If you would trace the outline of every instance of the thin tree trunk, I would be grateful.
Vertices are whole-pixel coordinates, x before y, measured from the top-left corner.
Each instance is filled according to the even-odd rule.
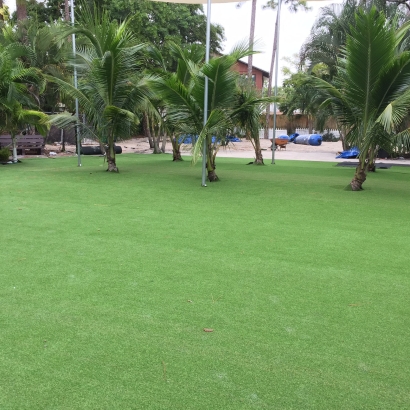
[[[215,159],[216,153],[213,152],[213,148],[211,143],[208,143],[208,148],[207,152],[208,152],[207,164],[208,180],[211,182],[215,182],[219,181],[219,179],[215,171],[216,168],[215,163]]]
[[[255,158],[254,165],[264,165],[263,157],[261,148],[260,141],[259,137],[255,139],[254,138],[254,142]]]
[[[65,146],[65,133],[64,129],[61,129],[61,152],[65,152],[66,151]]]
[[[278,36],[278,31],[279,13],[277,13],[276,21],[275,26],[275,31],[274,36],[272,56],[269,77],[267,95],[269,97],[271,97],[272,93],[272,89],[273,71],[275,62],[277,46]],[[269,135],[269,131],[270,109],[270,105],[269,103],[266,107],[266,115],[265,120],[264,139],[268,139]],[[273,138],[275,138],[275,130],[273,130]]]
[[[313,133],[313,120],[314,122],[313,118],[309,115],[307,116],[308,120],[308,133],[311,134]]]
[[[116,167],[115,151],[114,144],[114,140],[112,135],[111,134],[108,138],[108,145],[106,150],[106,154],[107,162],[108,166],[107,171],[112,172],[119,172],[119,170],[117,166]]]
[[[165,153],[166,151],[166,149],[167,135],[165,131],[162,138],[162,144],[161,149],[162,153]]]
[[[154,147],[153,154],[161,154],[162,152],[159,147],[159,141],[160,139],[159,130],[152,129],[152,138],[154,143]]]
[[[154,148],[154,144],[153,139],[151,133],[149,122],[149,118],[147,113],[145,112],[144,111],[143,120],[143,124],[144,134],[145,136],[148,140],[150,147],[150,148]]]
[[[69,0],[64,0],[64,20],[66,21],[70,21],[70,15],[69,4]]]
[[[17,139],[15,135],[11,135],[12,143],[12,161],[13,163],[17,163],[18,162],[17,155]]]
[[[254,39],[255,26],[256,18],[256,10],[257,0],[252,0],[251,22],[250,25],[249,46],[252,51],[253,51]],[[248,55],[248,81],[251,86],[252,84],[253,61],[253,54]]]

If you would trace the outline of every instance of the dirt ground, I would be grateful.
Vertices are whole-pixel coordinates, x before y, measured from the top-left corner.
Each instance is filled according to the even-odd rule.
[[[335,162],[346,161],[342,159],[336,159],[337,154],[342,151],[342,146],[341,142],[323,142],[321,146],[313,146],[289,143],[285,149],[279,149],[274,152],[275,159]],[[254,150],[251,142],[244,140],[240,142],[232,143],[226,147],[221,147],[218,153],[218,157],[232,157],[243,158],[251,160],[254,159]],[[153,150],[149,147],[149,144],[146,138],[135,138],[116,144],[122,147],[122,153],[151,154]],[[75,146],[71,145],[66,145],[66,152],[61,152],[61,145],[56,143],[53,145],[47,145],[46,148],[45,156],[50,157],[70,156],[75,155]],[[261,143],[264,160],[270,163],[272,159],[271,140],[262,139]],[[181,153],[186,155],[190,155],[192,145],[188,144],[182,146]],[[379,161],[410,164],[410,160],[390,160],[386,161],[384,158]],[[167,142],[166,147],[166,153],[171,154],[172,150],[171,142]],[[85,147],[89,144],[83,144]]]

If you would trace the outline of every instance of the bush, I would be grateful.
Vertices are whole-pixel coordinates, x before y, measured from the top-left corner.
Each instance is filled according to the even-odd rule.
[[[10,152],[8,148],[0,148],[0,162],[7,162],[10,156]]]

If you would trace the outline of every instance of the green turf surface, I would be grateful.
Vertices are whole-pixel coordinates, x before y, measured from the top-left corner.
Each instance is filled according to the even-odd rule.
[[[24,160],[21,164],[0,167],[0,409],[402,409],[410,408],[410,307],[409,238],[410,168],[394,167],[368,176],[363,193],[344,191],[355,171],[326,163],[283,161],[263,167],[246,166],[247,160],[218,158],[217,172],[222,181],[204,188],[200,187],[200,166],[192,168],[189,162],[173,163],[168,155],[127,155],[118,156],[119,174],[106,174],[101,158],[83,157],[83,168],[76,167],[76,158]]]

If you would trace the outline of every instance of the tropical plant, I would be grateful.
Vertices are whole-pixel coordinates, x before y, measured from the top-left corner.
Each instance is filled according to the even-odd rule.
[[[398,29],[394,28],[396,23],[387,21],[384,13],[379,12],[373,6],[369,11],[359,10],[355,18],[356,24],[347,38],[346,47],[342,52],[342,56],[338,61],[338,72],[333,85],[318,78],[314,80],[317,87],[327,94],[328,98],[324,104],[331,104],[339,122],[348,129],[347,139],[351,145],[356,145],[360,151],[359,162],[353,179],[350,184],[353,191],[361,190],[366,177],[367,167],[373,164],[379,148],[386,148],[393,144],[409,147],[410,141],[410,129],[399,130],[404,118],[408,114],[410,106],[410,52],[401,50],[402,41],[410,26],[410,22],[403,25]]]
[[[277,13],[274,32],[273,48],[272,53],[271,61],[268,84],[267,93],[267,97],[271,97],[272,95],[273,68],[274,68],[277,51],[279,34],[279,13]],[[279,1],[283,1],[284,4],[288,6],[289,10],[293,12],[297,12],[300,8],[301,9],[306,11],[310,9],[308,8],[306,0],[269,0],[264,8],[277,9]],[[266,104],[266,111],[264,133],[264,138],[268,139],[270,116],[270,104]]]
[[[237,61],[252,52],[247,46],[239,45],[230,54],[212,58],[208,63],[197,64],[189,60],[186,61],[185,67],[187,71],[186,82],[181,81],[181,74],[175,73],[169,75],[156,81],[155,86],[156,90],[161,93],[166,105],[167,117],[181,134],[190,134],[199,136],[192,150],[194,164],[202,154],[202,148],[205,143],[207,150],[206,164],[209,182],[213,182],[219,179],[215,171],[215,159],[221,143],[225,141],[227,134],[234,128],[233,115],[236,98],[236,87],[237,73],[231,69]],[[208,105],[207,120],[204,125],[205,76],[208,76]]]
[[[25,68],[20,58],[26,56],[29,51],[25,46],[15,43],[8,46],[0,50],[0,129],[7,132],[11,135],[13,150],[13,162],[17,162],[17,141],[20,135],[28,129],[30,125],[35,125],[37,129],[42,135],[46,134],[48,127],[48,117],[43,113],[35,109],[38,105],[37,95],[43,91],[45,86],[45,81],[39,70],[33,67]]]
[[[239,86],[237,90],[236,100],[232,114],[232,119],[234,124],[246,138],[251,141],[255,152],[255,159],[252,164],[259,165],[264,165],[260,141],[259,132],[261,128],[261,115],[267,104],[273,103],[273,99],[268,97],[261,97],[258,92],[246,84],[243,86]]]
[[[139,118],[136,113],[149,95],[146,79],[141,76],[140,63],[144,44],[138,44],[135,37],[129,29],[127,20],[121,23],[111,20],[107,11],[100,11],[95,8],[93,12],[85,5],[81,9],[81,20],[74,28],[66,31],[65,36],[74,33],[81,35],[89,41],[76,53],[77,58],[71,63],[77,68],[79,79],[78,90],[69,82],[48,75],[49,80],[54,82],[58,85],[61,92],[78,99],[81,110],[85,115],[86,123],[79,122],[77,118],[69,114],[62,114],[53,116],[52,123],[61,127],[81,127],[81,131],[84,136],[88,136],[106,146],[107,171],[119,172],[116,163],[114,141],[122,139],[127,139],[132,135],[139,123]]]

